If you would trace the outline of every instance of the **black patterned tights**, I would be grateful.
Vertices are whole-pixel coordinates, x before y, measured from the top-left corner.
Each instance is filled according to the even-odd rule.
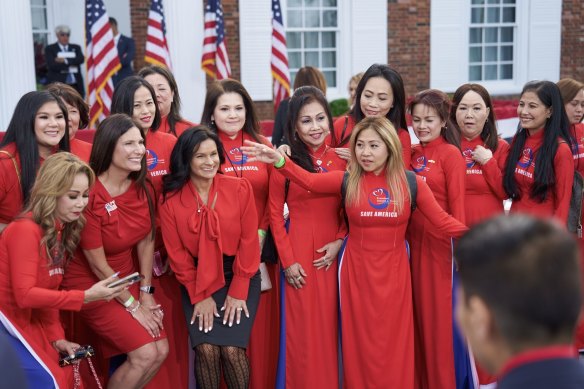
[[[226,383],[229,389],[244,389],[248,388],[249,380],[249,365],[245,349],[233,346],[218,346],[206,343],[195,346],[195,375],[198,389],[215,389],[219,387],[221,376],[221,370],[223,370]]]

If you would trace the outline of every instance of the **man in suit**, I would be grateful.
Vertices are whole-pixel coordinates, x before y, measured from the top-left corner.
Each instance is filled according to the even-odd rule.
[[[135,44],[133,39],[124,35],[119,32],[116,18],[110,17],[109,21],[117,48],[119,59],[121,64],[121,68],[113,77],[114,88],[125,78],[134,74],[132,66],[132,62],[135,56]]]
[[[45,56],[48,70],[47,77],[48,83],[57,82],[65,83],[74,87],[83,98],[85,95],[84,85],[80,67],[84,62],[84,56],[81,47],[78,45],[69,43],[70,29],[67,25],[60,25],[55,28],[55,32],[58,41],[56,43],[46,46],[45,51]]]
[[[499,376],[498,389],[569,389],[584,388],[584,366],[578,359],[573,343],[574,332],[582,302],[582,289],[580,281],[579,252],[575,239],[561,226],[549,220],[538,219],[525,215],[499,216],[477,225],[458,242],[455,253],[460,283],[457,293],[456,316],[477,361],[488,371]]]

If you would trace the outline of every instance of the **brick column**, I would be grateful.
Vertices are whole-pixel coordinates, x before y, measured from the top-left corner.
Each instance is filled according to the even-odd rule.
[[[147,31],[148,16],[150,5],[150,0],[130,0],[130,7],[131,29],[132,37],[135,41],[136,51],[134,63],[134,68],[137,73],[145,64],[144,60]]]
[[[572,78],[584,83],[584,8],[582,0],[563,0],[562,9],[562,25],[560,78]]]

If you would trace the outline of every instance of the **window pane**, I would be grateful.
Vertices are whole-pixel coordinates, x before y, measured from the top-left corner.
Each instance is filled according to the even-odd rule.
[[[289,50],[290,49],[301,48],[301,33],[297,32],[288,32],[286,35],[287,46]]]
[[[513,42],[513,27],[503,27],[499,30],[501,30],[501,42]]]
[[[323,6],[326,7],[336,7],[337,5],[337,1],[335,0],[323,0]]]
[[[42,45],[44,50],[44,45],[45,47],[48,43],[48,34],[46,33],[33,33],[33,39],[35,47],[39,45]],[[42,54],[43,56],[45,55],[43,54]]]
[[[503,8],[503,17],[502,22],[507,23],[514,23],[515,21],[515,7],[507,7]]]
[[[482,60],[482,48],[480,47],[471,47],[469,53],[469,61],[472,62],[481,62]]]
[[[514,4],[517,2],[514,0],[503,0],[503,3],[506,4]]]
[[[499,23],[500,21],[500,8],[498,7],[489,7],[491,8],[487,8],[487,23]]]
[[[320,27],[320,18],[319,11],[317,10],[305,10],[304,12],[305,22],[304,27]]]
[[[487,80],[497,80],[497,65],[485,65],[485,75],[484,79]]]
[[[292,86],[294,83],[295,77],[297,73],[298,72],[292,71],[290,73],[290,85]]]
[[[32,26],[33,30],[42,30],[47,29],[46,10],[43,8],[33,8],[31,9],[32,21]]]
[[[498,57],[497,52],[497,47],[495,46],[493,47],[485,47],[485,61],[491,62],[493,61],[497,61]]]
[[[500,2],[500,0],[488,0],[487,3],[490,4],[499,4]]]
[[[298,68],[302,67],[301,57],[301,53],[299,52],[288,52],[288,56],[289,64],[290,68]]]
[[[474,43],[482,43],[482,28],[470,28],[470,38],[469,40],[471,44]]]
[[[326,27],[336,27],[337,25],[337,11],[333,11],[332,10],[328,11],[323,11],[323,26]]]
[[[495,28],[485,28],[485,42],[488,43],[497,43],[498,41],[498,30],[495,26]]]
[[[302,0],[288,0],[288,7],[301,7],[302,3]]]
[[[335,68],[336,66],[336,52],[334,51],[323,51],[322,54],[322,67],[327,68]]]
[[[305,7],[312,8],[318,7],[319,5],[319,0],[304,0]]]
[[[45,6],[46,4],[46,0],[31,0],[31,5],[34,6]]]
[[[500,68],[500,79],[505,79],[505,80],[514,78],[513,77],[513,65],[509,64],[510,65],[501,65]]]
[[[325,71],[323,72],[326,80],[327,86],[333,88],[337,86],[336,77],[336,72],[334,71]]]
[[[480,65],[478,66],[470,66],[469,71],[469,81],[478,81],[482,80],[482,69]]]
[[[482,8],[472,8],[471,13],[471,23],[478,23],[476,24],[484,23],[484,9]]]
[[[304,48],[317,48],[319,47],[318,38],[318,32],[305,32],[304,35]]]
[[[288,27],[302,27],[302,12],[300,11],[293,10],[289,10],[287,14],[287,21]]]
[[[319,58],[319,53],[317,52],[311,51],[313,52],[305,52],[304,57],[304,66],[309,66],[320,67]]]
[[[473,5],[478,4],[482,4],[480,5],[484,4],[484,0],[472,0],[472,3]]]
[[[321,39],[322,47],[325,48],[336,48],[336,33],[334,32],[325,32],[321,33]]]
[[[513,59],[513,46],[501,46],[500,49],[500,60],[503,61],[512,61]]]

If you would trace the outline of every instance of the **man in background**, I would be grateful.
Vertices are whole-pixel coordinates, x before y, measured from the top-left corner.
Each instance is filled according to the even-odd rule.
[[[549,221],[534,218],[524,215],[498,217],[477,225],[460,240],[454,251],[461,283],[458,290],[456,316],[477,361],[490,372],[499,376],[498,389],[584,388],[584,366],[577,358],[577,353],[573,345],[573,337],[582,302],[582,290],[580,282],[579,255],[576,241],[564,228]]]
[[[60,82],[70,85],[76,89],[83,98],[85,95],[85,90],[80,66],[84,63],[84,56],[81,47],[78,45],[69,43],[69,39],[71,31],[69,27],[65,25],[60,25],[55,28],[55,33],[57,37],[57,42],[53,44],[46,46],[45,51],[45,57],[48,71],[47,76],[47,83]]]
[[[133,75],[134,73],[132,66],[132,62],[135,56],[135,44],[133,39],[124,35],[119,32],[116,18],[110,17],[109,21],[114,37],[114,39],[118,52],[119,59],[121,64],[121,68],[113,77],[114,88],[125,78]]]

